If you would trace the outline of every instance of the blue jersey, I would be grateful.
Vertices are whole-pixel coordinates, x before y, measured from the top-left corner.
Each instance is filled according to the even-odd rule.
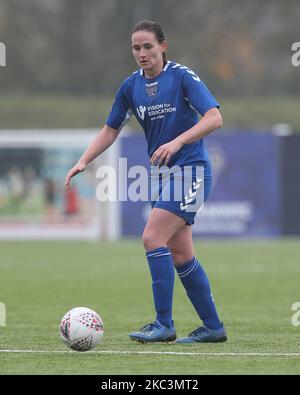
[[[106,124],[115,129],[120,129],[133,113],[144,131],[148,145],[148,153],[150,158],[158,147],[172,140],[195,125],[199,119],[199,114],[204,115],[206,111],[215,107],[219,107],[219,104],[199,77],[189,68],[169,60],[160,74],[151,80],[145,77],[142,69],[133,73],[121,85],[118,91],[111,111]],[[209,159],[202,139],[193,143],[184,145],[180,150],[171,157],[168,166],[170,167],[175,165],[182,166],[194,163],[202,163],[208,166]],[[205,174],[209,176],[209,171],[207,167]]]

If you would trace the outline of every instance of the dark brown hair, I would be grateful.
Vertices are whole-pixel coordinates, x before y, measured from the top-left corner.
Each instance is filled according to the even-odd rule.
[[[164,41],[165,41],[165,36],[161,26],[158,22],[149,20],[142,20],[137,23],[133,28],[131,32],[131,37],[133,33],[140,31],[146,31],[154,33],[155,37],[160,44]],[[164,51],[163,55],[163,59],[164,65],[167,61],[166,54]]]

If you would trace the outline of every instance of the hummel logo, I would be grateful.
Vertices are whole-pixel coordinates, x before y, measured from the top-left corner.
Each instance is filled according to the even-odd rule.
[[[192,77],[195,81],[200,82],[200,78],[196,75],[194,71],[190,70],[188,67],[180,65],[180,64],[177,63],[171,67],[174,69],[174,68],[178,68],[186,70],[186,72],[187,72],[192,75]]]
[[[192,78],[196,81],[200,82],[200,78],[191,70],[187,70],[188,73],[192,75]]]
[[[195,181],[193,182],[193,186],[194,192],[190,187],[189,190],[188,195],[186,195],[184,199],[184,203],[182,202],[180,203],[180,207],[181,211],[183,211],[187,209],[188,205],[196,200],[195,197],[197,193],[197,189],[199,188],[201,183],[204,180],[200,178],[197,178],[197,182]]]

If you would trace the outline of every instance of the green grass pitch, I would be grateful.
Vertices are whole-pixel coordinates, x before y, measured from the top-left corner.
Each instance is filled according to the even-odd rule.
[[[207,240],[195,241],[197,255],[208,273],[219,312],[228,332],[229,339],[226,343],[186,345],[166,344],[151,344],[145,345],[132,342],[128,337],[128,333],[137,329],[154,318],[150,277],[141,241],[122,241],[118,243],[54,242],[1,242],[0,247],[0,301],[6,305],[6,326],[0,327],[0,374],[160,374],[164,375],[173,374],[300,374],[300,326],[293,326],[291,320],[293,313],[291,307],[294,302],[300,301],[300,270],[299,266],[300,246],[299,239],[264,241],[217,241]],[[93,351],[86,353],[58,353],[67,349],[59,338],[58,325],[61,318],[68,310],[77,306],[91,307],[102,316],[105,328],[103,342]],[[199,326],[199,322],[178,278],[176,278],[174,301],[174,319],[178,336],[182,336]],[[13,353],[2,350],[32,350],[32,353]]]

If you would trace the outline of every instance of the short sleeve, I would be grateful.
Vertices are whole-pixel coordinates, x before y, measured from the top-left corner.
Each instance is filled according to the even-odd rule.
[[[192,70],[186,69],[183,76],[183,91],[186,99],[189,103],[191,105],[203,116],[207,111],[213,108],[219,108],[220,106],[219,104],[211,93],[206,86],[200,79]]]
[[[115,129],[119,129],[123,126],[125,122],[129,120],[131,114],[130,107],[130,87],[127,80],[125,80],[120,87],[117,92],[111,111],[107,119],[106,124],[111,127]]]

